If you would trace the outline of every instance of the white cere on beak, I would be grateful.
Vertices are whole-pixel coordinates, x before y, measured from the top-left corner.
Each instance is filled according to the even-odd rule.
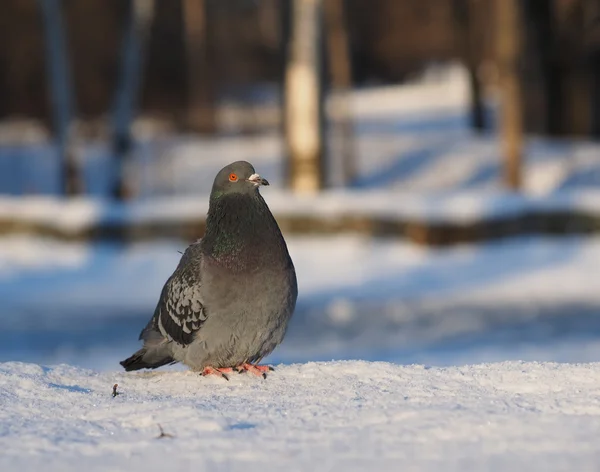
[[[256,186],[265,185],[269,185],[268,181],[267,180],[262,178],[259,174],[255,173],[250,176],[247,180],[251,182]]]

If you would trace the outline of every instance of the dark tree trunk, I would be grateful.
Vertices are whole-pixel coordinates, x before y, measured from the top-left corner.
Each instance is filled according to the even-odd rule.
[[[592,113],[590,133],[593,139],[598,140],[600,139],[600,52],[596,52],[591,59],[591,84],[592,90],[591,92],[592,96],[591,113]]]
[[[217,131],[215,85],[213,68],[214,64],[210,53],[211,51],[208,35],[207,7],[206,0],[183,0],[184,4],[183,10],[185,30],[186,65],[187,73],[187,94],[188,98],[186,123],[189,130],[201,134],[213,134]]]
[[[541,121],[543,125],[542,131],[550,135],[557,136],[563,134],[563,117],[564,113],[563,106],[564,98],[562,76],[557,48],[557,41],[553,7],[553,2],[546,0],[526,0],[523,4],[523,12],[528,32],[527,63],[538,69],[534,74],[542,82],[542,105],[539,109],[535,121]],[[535,87],[538,84],[531,84]]]
[[[333,145],[332,154],[329,159],[334,158],[341,163],[341,183],[348,184],[354,180],[357,172],[356,165],[354,130],[350,100],[350,94],[352,90],[352,84],[348,25],[346,16],[344,0],[324,0],[325,28],[327,43],[328,68],[333,96],[330,97],[333,115],[333,125],[331,129]]]
[[[121,52],[121,65],[115,100],[113,122],[113,137],[112,148],[115,161],[114,168],[114,184],[112,193],[114,198],[121,200],[130,199],[135,194],[131,180],[131,170],[127,167],[131,165],[131,155],[133,147],[133,138],[131,132],[131,128],[139,103],[144,56],[154,12],[154,0],[129,0],[128,5]]]
[[[39,0],[39,4],[43,18],[46,52],[48,89],[50,93],[50,99],[52,111],[52,126],[59,157],[61,163],[60,168],[61,174],[59,179],[63,192],[67,195],[75,195],[83,192],[83,183],[77,161],[72,133],[72,124],[74,112],[72,83],[68,59],[61,0]]]
[[[477,3],[472,0],[456,0],[454,3],[454,9],[456,21],[458,28],[457,34],[461,41],[462,52],[468,70],[470,95],[470,123],[473,130],[480,132],[485,131],[488,127],[486,122],[481,83],[478,72],[481,60],[483,55],[482,46],[484,32],[482,29],[482,21],[476,14]]]

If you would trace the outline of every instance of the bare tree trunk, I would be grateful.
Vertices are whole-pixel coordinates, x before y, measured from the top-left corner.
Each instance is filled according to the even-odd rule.
[[[501,99],[501,116],[500,121],[501,135],[505,164],[505,182],[508,187],[515,190],[520,188],[522,179],[521,172],[521,166],[523,147],[523,127],[521,86],[519,74],[519,64],[521,45],[520,34],[521,25],[519,7],[519,0],[495,0],[496,26],[496,52],[500,75]]]
[[[144,59],[144,54],[154,13],[154,0],[129,0],[128,4],[124,38],[122,45],[121,65],[115,100],[113,122],[113,151],[115,159],[115,174],[113,192],[113,196],[120,200],[130,199],[135,193],[131,183],[131,154],[133,146],[133,139],[131,133],[131,128],[138,105]]]
[[[118,199],[123,200],[131,198],[135,193],[131,183],[131,154],[133,146],[133,139],[131,133],[131,128],[138,105],[144,59],[144,54],[154,13],[154,0],[129,0],[122,50],[121,66],[115,103],[113,131],[113,150],[116,160],[113,196]]]
[[[528,100],[527,106],[529,115],[532,115],[533,127],[538,123],[543,124],[539,130],[552,136],[559,136],[563,131],[561,127],[564,113],[563,108],[563,74],[559,62],[553,3],[546,0],[525,0],[523,4],[524,20],[528,26],[525,41],[524,53],[527,57],[528,75],[528,82],[534,82],[524,90]],[[536,100],[535,94],[541,94],[540,99]],[[541,86],[537,80],[541,81]]]
[[[596,140],[600,140],[600,51],[596,51],[591,58],[591,82],[592,86],[591,95],[591,118],[590,133],[592,138]]]
[[[77,163],[72,133],[72,124],[74,112],[72,86],[61,7],[61,0],[39,0],[39,4],[43,18],[46,53],[48,85],[52,110],[54,133],[61,163],[61,175],[59,180],[63,191],[66,195],[75,195],[83,192],[83,184]]]
[[[478,132],[482,132],[488,128],[485,117],[485,110],[483,100],[481,82],[479,78],[479,68],[482,58],[482,51],[485,32],[482,29],[482,19],[477,17],[477,8],[481,8],[478,0],[459,0],[454,3],[456,19],[460,30],[457,33],[462,40],[462,47],[466,65],[468,70],[470,90],[471,94],[471,108],[470,119],[472,128]]]
[[[600,25],[600,3],[596,0],[584,0],[583,6],[584,8],[584,20],[585,30],[588,34],[587,35],[590,75],[590,108],[590,134],[592,138],[596,140],[600,139],[600,38],[591,32],[596,32]]]
[[[342,168],[343,183],[347,184],[353,181],[357,175],[354,136],[354,131],[350,101],[350,94],[352,86],[352,81],[350,61],[350,51],[346,17],[344,9],[345,0],[324,0],[325,14],[325,28],[327,41],[329,70],[331,77],[331,85],[333,93],[330,99],[332,107],[334,126],[332,130],[334,143],[334,151],[337,155],[335,159],[341,162]]]
[[[318,191],[324,184],[323,167],[323,152],[324,148],[323,137],[321,57],[321,0],[292,0],[291,12],[292,16],[285,83],[285,131],[286,143],[290,161],[290,181],[292,189],[297,192],[310,193]]]
[[[187,62],[187,87],[188,103],[186,120],[188,128],[195,132],[203,134],[214,134],[217,129],[214,75],[212,70],[214,66],[210,59],[207,29],[207,6],[205,0],[183,0],[184,4],[183,10],[185,30],[185,43]]]
[[[561,98],[562,104],[560,109],[561,131],[565,135],[588,135],[591,129],[592,109],[592,83],[588,60],[590,59],[587,48],[591,45],[590,40],[597,35],[593,28],[593,23],[587,23],[586,16],[594,10],[587,8],[598,2],[596,0],[589,2],[582,0],[576,2],[572,1],[553,2],[553,11],[556,42],[560,67],[559,69],[563,86]]]

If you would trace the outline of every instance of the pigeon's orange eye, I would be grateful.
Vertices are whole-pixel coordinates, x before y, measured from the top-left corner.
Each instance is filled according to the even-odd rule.
[[[238,180],[238,176],[234,173],[231,173],[229,176],[229,180],[232,182],[236,182]]]

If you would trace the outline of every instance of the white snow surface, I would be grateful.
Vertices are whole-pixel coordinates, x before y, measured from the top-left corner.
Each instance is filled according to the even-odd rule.
[[[6,472],[37,470],[50,472],[87,471],[281,471],[467,471],[596,471],[600,456],[600,364],[565,364],[510,362],[439,368],[416,365],[403,366],[380,362],[350,361],[280,365],[266,380],[246,374],[232,376],[231,380],[199,376],[193,372],[101,373],[62,365],[50,367],[19,363],[0,363],[0,469]],[[122,395],[111,397],[114,382]],[[159,438],[159,423],[169,437]]]

